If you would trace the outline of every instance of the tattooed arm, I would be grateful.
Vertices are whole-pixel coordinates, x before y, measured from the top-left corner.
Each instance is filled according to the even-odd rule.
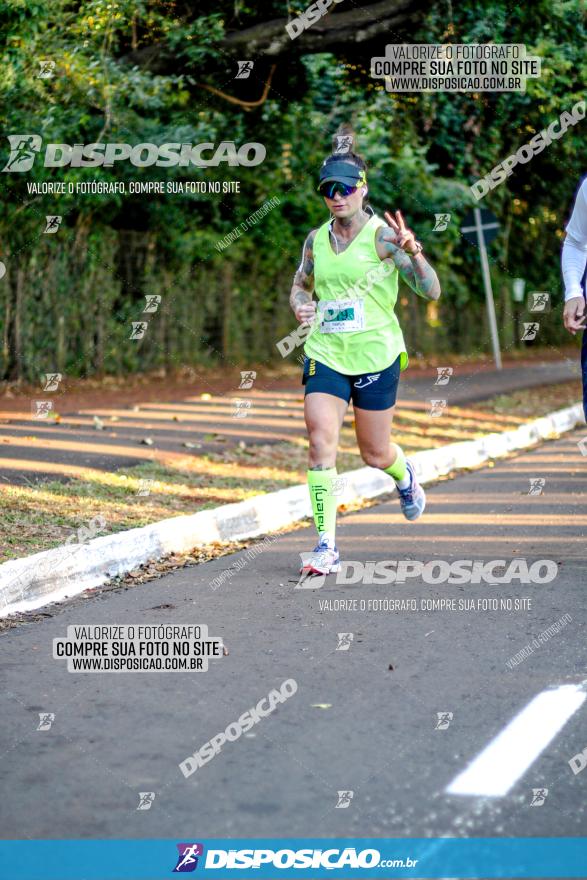
[[[302,260],[295,275],[290,296],[290,305],[299,323],[311,323],[315,316],[316,304],[312,297],[314,289],[314,271],[313,242],[317,230],[312,230],[308,236],[304,245]]]
[[[396,266],[400,275],[406,284],[412,288],[418,295],[430,300],[436,300],[440,297],[441,291],[438,276],[421,252],[416,252],[416,243],[414,233],[406,228],[401,214],[397,211],[395,220],[388,212],[385,216],[391,226],[379,228],[376,238],[376,249],[381,259],[391,258]]]
[[[437,300],[440,296],[441,290],[437,274],[421,252],[415,255],[409,255],[391,242],[384,242],[387,251],[386,256],[392,258],[403,281],[422,297],[431,300]]]

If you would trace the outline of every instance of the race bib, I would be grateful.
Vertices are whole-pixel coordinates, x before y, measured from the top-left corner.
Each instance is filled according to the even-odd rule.
[[[334,301],[320,301],[318,305],[320,316],[320,333],[340,333],[365,330],[364,300],[344,300]]]

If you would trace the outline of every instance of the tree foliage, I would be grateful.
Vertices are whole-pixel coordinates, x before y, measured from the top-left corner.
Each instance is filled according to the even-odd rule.
[[[4,208],[0,222],[0,258],[8,269],[0,284],[1,378],[32,379],[55,368],[70,375],[129,371],[216,360],[230,364],[279,358],[274,344],[294,327],[287,297],[306,233],[326,219],[324,205],[315,192],[317,171],[339,123],[351,120],[369,166],[370,200],[377,211],[401,208],[442,278],[443,296],[437,309],[427,306],[402,289],[399,308],[412,352],[471,352],[488,348],[477,251],[459,233],[460,221],[473,202],[468,186],[581,99],[586,78],[584,9],[580,0],[542,0],[525,8],[504,2],[378,3],[397,22],[391,34],[376,27],[362,40],[335,42],[336,19],[346,11],[341,2],[307,41],[290,41],[276,54],[260,43],[249,78],[235,79],[244,44],[237,36],[304,11],[305,0],[287,3],[202,2],[195,7],[170,0],[54,1],[14,0],[3,13],[0,112],[4,134],[36,133],[47,143],[264,143],[267,158],[255,168],[222,165],[217,168],[140,168],[123,161],[110,168],[44,168],[38,161],[29,174],[2,173]],[[511,298],[512,278],[525,276],[529,288],[559,293],[559,248],[573,196],[585,168],[583,123],[577,124],[482,201],[498,215],[502,230],[491,248],[492,272],[504,345],[515,343]],[[372,53],[383,54],[386,42],[525,42],[528,53],[542,57],[542,76],[528,81],[526,93],[436,94],[390,94],[368,73]],[[39,195],[28,192],[29,183],[93,181],[240,181],[240,193]],[[217,244],[270,199],[280,203],[223,250]],[[132,321],[144,320],[145,295],[163,297],[143,339],[129,340]],[[553,315],[541,329],[540,343],[557,344],[564,336]],[[57,234],[44,234],[47,214],[64,218]],[[432,232],[436,213],[452,214],[447,231]],[[40,62],[54,61],[53,76],[39,77]],[[372,17],[373,4],[359,3],[352,7]],[[330,42],[314,39],[326,25]],[[2,162],[9,156],[4,139]]]

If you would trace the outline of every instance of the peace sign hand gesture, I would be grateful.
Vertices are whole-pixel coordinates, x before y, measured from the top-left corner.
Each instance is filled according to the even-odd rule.
[[[414,233],[406,227],[404,220],[399,209],[395,214],[395,219],[390,212],[385,212],[384,216],[389,226],[396,234],[395,239],[393,243],[410,255],[415,255],[421,251],[422,247],[416,240]]]

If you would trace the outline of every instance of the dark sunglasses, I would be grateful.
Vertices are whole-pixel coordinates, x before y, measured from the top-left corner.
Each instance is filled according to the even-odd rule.
[[[357,190],[358,186],[352,186],[339,182],[335,181],[333,182],[327,182],[320,185],[319,192],[322,196],[332,200],[337,192],[344,197],[351,195]]]

